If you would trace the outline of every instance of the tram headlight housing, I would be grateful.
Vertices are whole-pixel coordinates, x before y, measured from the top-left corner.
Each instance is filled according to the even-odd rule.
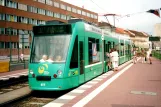
[[[57,73],[58,75],[62,75],[62,70],[58,70]]]
[[[33,74],[33,70],[29,70],[29,73],[32,74]]]

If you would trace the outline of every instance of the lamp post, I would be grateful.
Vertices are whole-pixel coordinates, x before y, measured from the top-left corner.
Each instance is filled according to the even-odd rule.
[[[10,39],[10,63],[12,60],[12,47],[11,36],[11,32],[12,28],[10,27],[9,29],[8,27]]]

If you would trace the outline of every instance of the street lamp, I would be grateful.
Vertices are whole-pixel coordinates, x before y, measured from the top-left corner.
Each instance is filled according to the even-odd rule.
[[[10,39],[10,63],[12,60],[12,47],[11,36],[11,32],[12,28],[10,27],[9,29],[8,27]]]

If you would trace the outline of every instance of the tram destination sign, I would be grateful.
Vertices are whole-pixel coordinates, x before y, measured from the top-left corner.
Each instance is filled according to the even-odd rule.
[[[53,34],[71,34],[71,25],[47,25],[45,26],[35,26],[33,27],[33,31],[34,35],[38,35]]]

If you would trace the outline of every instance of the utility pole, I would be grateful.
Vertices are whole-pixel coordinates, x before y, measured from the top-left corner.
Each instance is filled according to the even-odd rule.
[[[111,25],[111,30],[112,32],[115,28],[115,18],[116,14],[107,14],[103,15],[105,16],[109,24],[110,24],[109,20],[108,20],[107,16],[113,16],[114,26],[113,28]]]

